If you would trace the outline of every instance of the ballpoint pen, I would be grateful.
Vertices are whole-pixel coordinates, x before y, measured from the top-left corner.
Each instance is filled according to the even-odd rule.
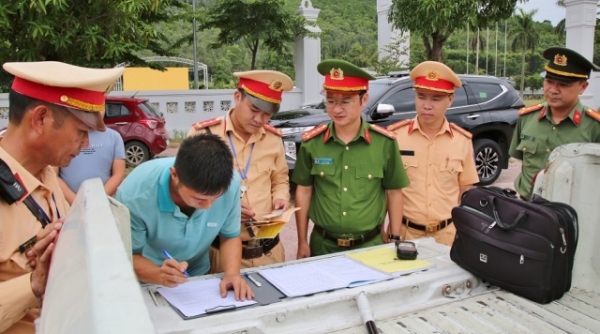
[[[169,259],[174,259],[167,251],[163,249],[163,254]],[[190,277],[187,271],[185,270],[184,269],[183,273],[186,277]]]
[[[244,276],[254,283],[257,287],[261,287],[263,285],[253,277],[251,276],[250,275],[248,272],[244,272]]]

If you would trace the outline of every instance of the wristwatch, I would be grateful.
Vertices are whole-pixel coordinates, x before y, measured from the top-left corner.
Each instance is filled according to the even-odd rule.
[[[400,241],[401,239],[402,238],[398,235],[393,234],[389,234],[388,237],[391,240],[395,240]]]

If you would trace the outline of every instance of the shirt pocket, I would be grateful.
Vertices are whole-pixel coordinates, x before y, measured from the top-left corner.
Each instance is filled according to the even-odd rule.
[[[440,165],[440,175],[439,184],[440,188],[446,192],[452,192],[456,190],[458,186],[458,179],[459,175],[463,170],[463,165],[464,161],[462,157],[451,156],[446,159],[444,159]]]
[[[327,194],[335,193],[337,186],[335,178],[336,174],[335,165],[313,165],[311,169],[310,173],[313,178],[313,184],[315,188],[315,192]]]
[[[533,174],[537,173],[537,171],[542,167],[536,164],[542,163],[540,158],[535,156],[538,154],[538,145],[536,142],[529,140],[522,140],[519,144],[516,149],[523,153],[522,159],[523,169],[529,171]]]
[[[418,159],[414,156],[402,156],[403,166],[409,179],[411,183],[411,186],[417,186],[418,184],[418,170],[419,164]]]
[[[255,165],[256,171],[257,171],[259,175],[266,174],[270,174],[274,167],[273,163],[266,159],[264,160],[258,161]]]
[[[383,173],[383,166],[371,165],[366,166],[357,166],[356,171],[357,189],[364,193],[368,193],[371,191],[381,188],[381,185],[384,174]]]

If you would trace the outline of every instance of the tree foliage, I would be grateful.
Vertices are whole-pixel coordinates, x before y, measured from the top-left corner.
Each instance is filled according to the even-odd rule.
[[[219,29],[216,42],[210,45],[213,48],[218,48],[224,45],[232,45],[241,42],[251,51],[251,69],[256,69],[256,58],[260,47],[263,46],[271,51],[283,53],[287,51],[287,43],[293,41],[297,35],[305,35],[309,32],[304,29],[305,19],[286,9],[284,0],[221,0],[213,7],[208,9],[205,18],[199,25],[199,29]]]
[[[537,12],[537,10],[533,10],[528,12],[519,7],[515,20],[516,24],[511,26],[510,35],[512,39],[511,48],[514,51],[520,51],[522,56],[522,64],[520,80],[520,93],[522,98],[525,86],[525,55],[526,51],[535,51],[535,48],[539,39],[539,32],[535,29],[533,17]]]
[[[473,27],[484,27],[490,24],[510,17],[514,10],[516,5],[521,0],[393,0],[390,10],[389,19],[393,26],[403,31],[409,31],[414,36],[418,36],[422,38],[428,60],[440,61],[442,49],[444,44],[454,31],[464,28],[466,23]]]
[[[156,54],[167,55],[168,51],[164,48],[167,38],[154,27],[154,23],[169,20],[173,9],[181,6],[180,0],[124,0],[120,1],[108,0],[13,0],[0,2],[0,62],[11,61],[30,61],[53,60],[88,66],[113,66],[121,62],[144,63],[135,53],[145,48]]]

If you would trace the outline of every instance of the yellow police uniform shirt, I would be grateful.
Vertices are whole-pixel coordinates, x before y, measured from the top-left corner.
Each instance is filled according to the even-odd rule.
[[[235,153],[234,164],[234,170],[243,172],[250,157],[250,166],[246,176],[246,180],[242,180],[242,184],[246,186],[247,190],[241,200],[243,204],[250,206],[256,214],[255,219],[260,220],[262,216],[273,211],[273,201],[278,198],[290,201],[288,169],[283,144],[281,137],[262,128],[256,133],[254,133],[246,143],[239,134],[237,134],[231,121],[232,108],[228,111],[226,116],[218,118],[221,122],[204,128],[193,128],[188,132],[188,136],[208,132],[207,127],[211,133],[220,136]],[[242,227],[241,237],[244,241],[251,239],[246,228]],[[232,148],[228,137],[231,137]]]
[[[432,140],[421,131],[418,120],[415,118],[394,131],[397,136],[396,138],[410,183],[408,187],[403,188],[404,208],[403,214],[408,220],[423,225],[436,224],[451,217],[451,209],[459,204],[459,187],[470,185],[479,182],[474,159],[472,142],[466,131],[452,125],[446,119],[439,133]]]
[[[21,201],[9,205],[0,199],[0,333],[34,333],[34,327],[33,322],[39,315],[38,303],[31,289],[30,276],[31,269],[25,255],[19,252],[19,246],[34,236],[42,229],[41,224]],[[52,221],[58,219],[58,213],[63,217],[69,212],[69,206],[58,184],[56,174],[50,166],[44,168],[40,174],[41,181],[24,169],[16,160],[0,147],[0,157],[9,166],[13,173],[18,175],[27,190]]]

